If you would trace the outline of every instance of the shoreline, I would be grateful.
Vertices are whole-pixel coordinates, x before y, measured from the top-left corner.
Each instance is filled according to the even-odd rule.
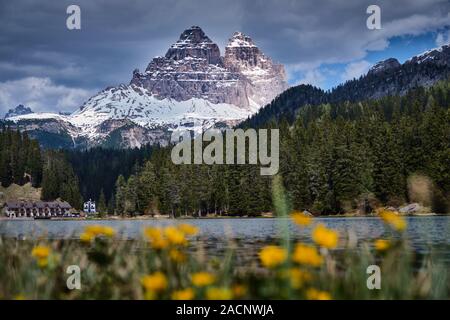
[[[143,220],[141,221],[164,220],[170,221],[197,220],[226,219],[271,219],[280,218],[280,217],[265,215],[267,216],[216,216],[194,217],[186,216],[174,218],[167,216],[149,216],[127,217],[116,217],[88,218],[83,217],[77,218],[73,217],[65,218],[58,217],[44,220],[55,221],[129,221],[136,221]],[[346,214],[338,214],[336,215],[328,215],[314,216],[314,218],[325,218],[329,219],[338,218],[375,218],[379,215],[368,215]],[[423,213],[416,213],[414,214],[405,214],[400,216],[407,217],[425,217],[446,216],[450,216],[449,214]],[[26,218],[14,218],[0,217],[0,221],[29,221],[42,220],[28,217]]]

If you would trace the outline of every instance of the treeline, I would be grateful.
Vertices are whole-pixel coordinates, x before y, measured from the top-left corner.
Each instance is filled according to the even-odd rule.
[[[59,150],[43,149],[36,140],[30,138],[26,132],[22,133],[10,124],[0,127],[0,184],[5,188],[12,184],[23,185],[29,182],[36,188],[41,188],[41,199],[48,201],[59,199],[67,201],[76,209],[81,209],[84,201],[91,199],[97,201],[103,212],[113,213],[115,205],[115,182],[120,174],[127,178],[132,174],[136,174],[150,155],[153,148],[149,146],[145,146],[140,149],[112,149],[94,148],[87,150]]]
[[[158,147],[151,147],[147,145],[141,148],[127,149],[109,149],[98,147],[85,150],[65,150],[64,152],[73,169],[74,172],[78,179],[82,197],[86,200],[90,199],[99,201],[110,202],[111,197],[114,197],[115,189],[115,182],[120,174],[126,178],[133,174],[137,173],[146,160],[148,160],[153,149]],[[102,192],[104,199],[100,199]]]
[[[295,209],[307,209],[319,213],[337,213],[359,208],[363,211],[371,211],[375,206],[382,205],[397,206],[416,199],[411,199],[410,179],[415,176],[422,176],[433,181],[422,193],[431,194],[426,204],[435,212],[443,213],[449,211],[450,181],[450,87],[448,82],[437,85],[429,90],[419,88],[402,97],[388,97],[381,100],[357,103],[344,103],[332,105],[308,106],[302,109],[299,117],[283,141],[282,175]]]
[[[8,187],[12,184],[23,185],[26,183],[31,183],[33,187],[42,188],[40,197],[44,200],[52,200],[61,199],[67,201],[75,208],[81,208],[82,200],[78,186],[78,181],[69,162],[61,151],[43,150],[41,149],[37,140],[29,139],[27,133],[22,133],[8,126],[2,126],[0,133],[0,182],[3,187]]]
[[[42,186],[41,199],[48,201],[60,198],[70,203],[75,209],[82,209],[83,199],[79,190],[79,181],[73,170],[72,166],[67,160],[65,155],[62,151],[52,150],[47,150],[44,154],[43,177]]]
[[[42,179],[42,166],[41,151],[38,142],[30,139],[26,133],[21,134],[19,131],[3,126],[0,131],[0,182],[2,186],[7,187],[13,183],[21,185],[30,181],[35,187],[40,186]]]
[[[403,96],[396,96],[370,101],[314,104],[315,98],[292,114],[293,119],[269,120],[264,127],[280,129],[280,173],[293,210],[309,210],[317,214],[330,214],[356,210],[368,212],[381,205],[397,206],[412,201],[410,189],[411,176],[421,176],[431,181],[425,192],[431,196],[427,204],[436,212],[449,212],[450,180],[450,82],[442,82],[429,89],[418,88]],[[117,150],[96,148],[83,151],[41,151],[37,142],[14,130],[4,127],[0,133],[0,181],[4,187],[14,183],[21,184],[31,181],[35,187],[42,187],[42,198],[49,201],[58,198],[69,201],[75,208],[80,208],[84,198],[96,200],[101,213],[124,215],[149,214],[191,215],[196,216],[209,214],[228,215],[256,215],[272,211],[271,189],[272,177],[260,175],[260,165],[174,165],[170,158],[171,148],[154,146],[139,149]],[[312,86],[301,99],[294,95],[285,102],[293,104],[306,100],[309,93],[320,94]]]
[[[271,177],[260,177],[259,167],[254,166],[222,165],[174,165],[171,161],[169,147],[155,151],[153,155],[138,174],[132,175],[126,180],[120,175],[116,183],[116,203],[115,212],[121,214],[128,214],[132,215],[137,213],[152,214],[162,213],[174,216],[189,215],[200,216],[212,213],[219,215],[257,215],[271,210],[271,198],[270,189]]]
[[[430,205],[435,212],[448,212],[450,188],[450,82],[445,82],[428,89],[419,88],[402,97],[396,96],[373,101],[305,106],[300,110],[292,126],[286,121],[271,121],[266,127],[280,128],[280,172],[293,209],[303,210],[307,209],[317,214],[331,214],[358,209],[364,212],[369,212],[379,205],[401,205],[411,200],[408,190],[408,179],[414,175],[423,175],[432,181]],[[173,165],[170,159],[170,147],[154,151],[150,159],[137,174],[132,174],[126,180],[122,175],[117,179],[114,212],[122,214],[144,214],[165,213],[175,216],[186,215],[203,215],[209,213],[237,215],[255,215],[272,210],[271,191],[271,177],[259,176],[259,166],[243,165]]]
[[[287,121],[292,125],[302,107],[306,105],[317,105],[327,103],[341,103],[346,101],[355,102],[366,100],[372,97],[378,97],[382,94],[388,96],[394,96],[412,89],[417,86],[417,79],[428,79],[433,82],[450,78],[450,66],[439,64],[430,59],[421,63],[406,63],[397,68],[389,69],[376,73],[369,73],[358,78],[347,81],[328,91],[304,84],[292,87],[282,93],[269,104],[262,108],[254,115],[240,124],[240,127],[250,127],[255,128],[266,126],[273,121],[277,123],[283,120]]]

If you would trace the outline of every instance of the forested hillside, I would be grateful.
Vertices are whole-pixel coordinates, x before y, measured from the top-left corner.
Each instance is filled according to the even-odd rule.
[[[272,119],[269,125],[281,129],[280,172],[291,201],[292,209],[309,210],[317,214],[332,214],[359,209],[360,212],[368,212],[381,205],[401,205],[411,200],[408,191],[408,180],[417,174],[433,181],[428,205],[436,212],[448,212],[450,189],[450,82],[443,82],[429,89],[418,88],[405,95],[361,102],[351,102],[303,106],[292,126],[285,121],[276,122]],[[115,200],[117,213],[167,213],[175,215],[197,215],[209,213],[240,215],[244,214],[253,215],[272,210],[271,193],[271,177],[259,176],[259,166],[241,165],[232,166],[222,165],[173,165],[170,159],[170,148],[164,148],[154,152],[141,171],[125,179],[121,176],[117,179]]]
[[[300,96],[291,88],[274,101],[274,107],[283,100],[283,106],[304,105],[293,113],[286,111],[280,119],[269,117],[265,127],[280,129],[280,173],[289,196],[292,209],[309,210],[316,214],[333,214],[351,211],[368,212],[381,205],[397,206],[411,201],[409,182],[412,177],[419,176],[430,180],[428,204],[434,212],[448,212],[450,189],[450,82],[442,82],[429,89],[418,88],[405,95],[358,102],[341,102],[327,103],[321,100],[323,92],[310,86],[305,86]],[[13,183],[22,185],[30,180],[35,187],[42,187],[42,198],[46,200],[61,198],[79,209],[84,198],[96,200],[102,213],[127,215],[164,213],[175,215],[204,215],[208,213],[235,215],[255,215],[272,210],[271,191],[272,177],[260,176],[259,166],[243,165],[174,165],[170,158],[171,148],[147,147],[139,149],[115,150],[98,148],[82,151],[69,151],[41,150],[37,142],[13,129],[4,126],[0,133],[0,182],[5,188]]]
[[[0,131],[0,182],[3,187],[8,187],[12,184],[23,185],[30,182],[34,188],[42,187],[42,192],[41,196],[43,200],[54,200],[59,198],[67,201],[76,208],[81,208],[82,200],[78,187],[78,179],[74,174],[71,166],[62,152],[49,150],[45,151],[41,149],[37,140],[29,139],[27,133],[22,133],[9,127],[3,126]]]
[[[65,154],[73,169],[79,181],[81,194],[85,200],[99,200],[102,190],[106,202],[110,202],[111,198],[115,191],[115,182],[120,174],[127,178],[133,173],[139,171],[145,160],[149,158],[152,150],[158,147],[143,146],[141,149],[116,149],[94,148],[86,150],[66,150]]]
[[[20,185],[30,181],[34,186],[40,186],[42,179],[42,170],[41,151],[37,141],[29,139],[26,133],[22,134],[19,132],[3,127],[0,131],[0,182],[2,186],[7,187],[13,183]]]
[[[355,102],[370,99],[377,99],[384,96],[403,95],[412,89],[433,84],[450,76],[450,67],[447,62],[449,58],[450,50],[449,46],[444,46],[442,51],[433,51],[423,56],[414,57],[403,64],[395,67],[384,67],[376,72],[369,72],[357,79],[349,80],[327,92],[309,85],[300,85],[292,87],[284,92],[250,118],[240,124],[240,127],[256,128],[268,125],[270,121],[278,122],[284,119],[292,124],[301,108],[306,105],[318,105],[322,103],[341,103],[346,101]],[[384,62],[379,62],[382,67]]]

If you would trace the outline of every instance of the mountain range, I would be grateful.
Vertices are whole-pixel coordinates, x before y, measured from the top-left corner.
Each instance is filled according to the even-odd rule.
[[[77,110],[69,116],[50,113],[35,113],[19,114],[9,113],[8,120],[17,124],[21,130],[40,140],[44,146],[65,148],[101,146],[112,147],[139,147],[144,144],[167,143],[173,130],[187,129],[196,131],[213,126],[223,127],[236,125],[256,112],[288,87],[284,67],[274,62],[257,47],[251,38],[240,32],[235,32],[230,39],[222,57],[219,47],[196,25],[184,31],[163,57],[155,57],[143,72],[136,69],[129,84],[106,88],[88,100]]]
[[[264,126],[271,121],[277,122],[284,119],[292,123],[301,107],[305,105],[317,105],[325,103],[336,103],[361,101],[371,99],[378,99],[386,96],[399,95],[403,96],[412,89],[420,87],[429,87],[441,80],[447,80],[450,76],[450,45],[445,45],[438,48],[432,49],[409,59],[402,64],[396,58],[390,58],[377,63],[365,74],[356,79],[348,81],[328,91],[323,90],[309,85],[301,85],[289,88],[277,97],[269,104],[262,108],[254,115],[239,125],[243,127],[257,127]]]
[[[260,127],[272,120],[278,121],[282,118],[292,122],[301,106],[381,98],[390,95],[403,95],[413,88],[430,86],[450,76],[450,47],[446,45],[413,57],[402,64],[394,57],[375,64],[365,75],[342,84],[327,92],[307,84],[288,88],[284,67],[274,62],[259,49],[251,38],[240,32],[235,32],[230,39],[222,57],[219,47],[196,25],[184,31],[163,57],[155,57],[143,72],[135,69],[129,84],[106,88],[88,100],[72,114],[34,113],[22,106],[9,111],[6,118],[31,136],[39,140],[44,147],[63,148],[86,148],[97,146],[116,148],[139,147],[145,144],[167,144],[173,131],[184,129],[198,131],[212,126],[221,127],[241,126],[246,127]]]

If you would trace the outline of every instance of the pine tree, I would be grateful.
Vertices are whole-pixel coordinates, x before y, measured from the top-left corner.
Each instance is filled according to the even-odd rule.
[[[99,199],[98,200],[98,206],[97,206],[99,214],[103,217],[104,216],[107,214],[108,210],[106,203],[105,195],[104,194],[103,190],[101,190]]]
[[[126,190],[126,183],[125,178],[121,175],[120,174],[115,184],[116,190],[116,197],[115,195],[116,200],[115,211],[117,215],[125,215],[125,210]]]
[[[138,192],[137,188],[138,186],[136,177],[133,175],[131,175],[128,180],[125,188],[124,205],[124,209],[127,214],[131,215],[135,215],[137,211],[138,197]]]
[[[108,213],[109,215],[113,215],[115,212],[115,203],[116,205],[114,194],[111,194],[111,196],[108,202]]]
[[[157,181],[155,172],[153,164],[149,160],[145,165],[138,177],[138,200],[137,209],[141,212],[148,214],[154,214],[157,210],[157,196],[156,191],[157,187]]]

